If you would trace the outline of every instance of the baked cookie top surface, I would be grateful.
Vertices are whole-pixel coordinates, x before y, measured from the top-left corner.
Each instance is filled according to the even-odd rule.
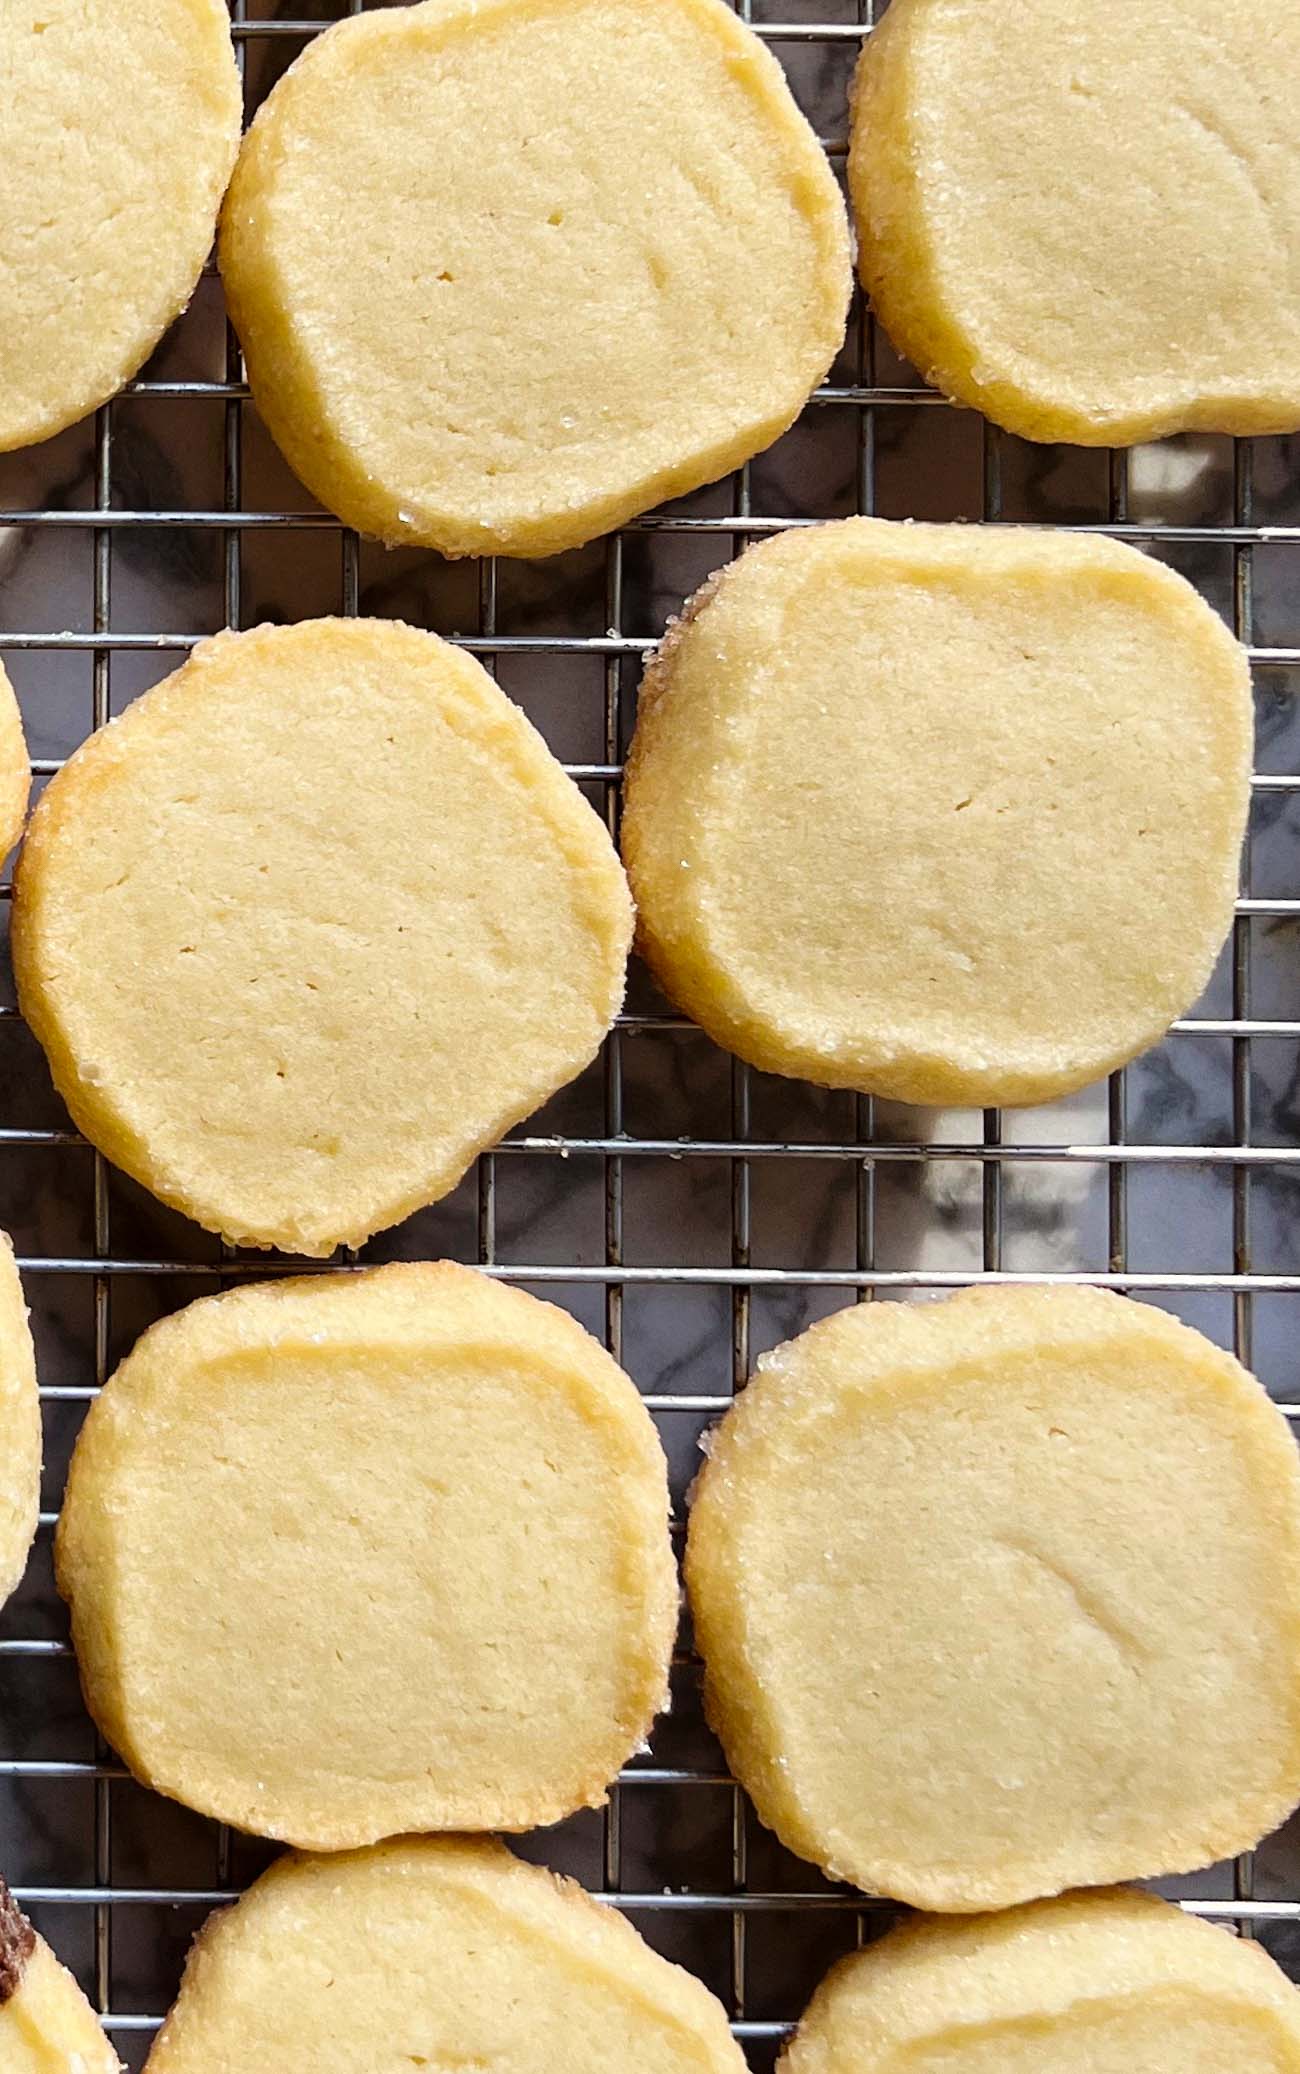
[[[605,829],[532,727],[474,660],[433,636],[392,622],[328,620],[219,636],[83,746],[51,783],[33,817],[16,878],[13,955],[22,1004],[76,1122],[109,1157],[165,1200],[235,1241],[318,1254],[360,1239],[450,1190],[474,1157],[593,1058],[620,1002],[632,919],[626,884]]]
[[[57,1540],[57,1579],[68,1600],[87,1703],[134,1772],[159,1790],[246,1830],[332,1851],[404,1831],[526,1829],[597,1804],[664,1704],[678,1602],[663,1451],[635,1388],[594,1339],[558,1309],[455,1265],[399,1264],[360,1275],[259,1284],[194,1304],[149,1331],[107,1385],[79,1437]]]
[[[420,1837],[331,1860],[284,1857],[231,1910],[211,1919],[191,1954],[179,1999],[150,2055],[149,2074],[230,2074],[250,2064],[277,2068],[277,2074],[317,2074],[325,2065],[356,2074],[384,2074],[407,2058],[430,2067],[485,2068],[508,2074],[745,2074],[720,2004],[695,1978],[652,1951],[628,1922],[574,1885],[517,1860],[496,1841]]]
[[[0,1880],[0,2062],[5,2074],[121,2074],[118,2060],[85,1997],[72,1975],[63,1967],[14,1902],[4,1882]]]
[[[24,1296],[10,1240],[0,1231],[0,1603],[7,1599],[21,1581],[37,1527],[41,1467],[42,1429],[33,1343]]]
[[[783,1842],[835,1875],[925,1908],[960,1912],[1003,1906],[1073,1886],[1187,1871],[1253,1846],[1300,1798],[1300,1464],[1284,1418],[1235,1360],[1161,1312],[1095,1289],[1003,1289],[922,1305],[875,1304],[839,1313],[770,1355],[715,1435],[690,1518],[686,1573],[706,1676],[706,1701],[735,1771]]]
[[[220,261],[259,406],[292,465],[321,500],[351,523],[392,543],[424,542],[450,554],[545,554],[582,543],[657,502],[718,477],[785,431],[829,367],[843,336],[850,284],[847,217],[825,154],[794,104],[777,61],[719,0],[429,0],[332,26],[295,63],[251,126],[223,217]]]
[[[136,372],[190,296],[213,239],[220,202],[234,162],[241,127],[241,95],[224,0],[95,0],[6,0],[0,11],[0,161],[5,169],[0,205],[0,451],[43,439],[92,411]]]
[[[1230,924],[1248,802],[1253,720],[1247,659],[1219,620],[1182,579],[1125,545],[1079,536],[855,519],[790,533],[752,549],[699,592],[647,670],[626,782],[623,849],[638,907],[639,945],[668,993],[720,1042],[761,1068],[913,1102],[973,1104],[1040,1102],[1094,1080],[1156,1040],[1200,995]]]
[[[1013,431],[1037,440],[1123,445],[1189,428],[1255,434],[1300,427],[1300,140],[1293,114],[1300,97],[1300,10],[1268,0],[998,0],[896,0],[865,46],[856,81],[849,182],[858,222],[862,278],[895,344],[938,386]]]
[[[1264,1950],[1149,1895],[1120,1890],[1069,1896],[966,1921],[910,1923],[836,1966],[819,1989],[780,2064],[782,2074],[888,2074],[904,2066],[921,2074],[1194,2074],[1224,2074],[1225,2069],[1247,2066],[1261,2074],[1296,2074],[1300,2067],[1300,1996]]]

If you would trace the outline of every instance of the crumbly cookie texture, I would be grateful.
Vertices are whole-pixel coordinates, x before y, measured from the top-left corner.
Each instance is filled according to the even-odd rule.
[[[690,1516],[686,1569],[709,1711],[734,1771],[781,1840],[834,1876],[934,1911],[971,1912],[1114,1880],[1186,1872],[1253,1847],[1300,1799],[1300,1463],[1284,1417],[1234,1359],[1160,1311],[1098,1290],[995,1288],[923,1305],[874,1304],[842,1311],[768,1356],[715,1435]]]
[[[236,2074],[252,2065],[287,2074],[316,2074],[328,2061],[355,2074],[386,2074],[397,2063],[527,2074],[744,2074],[745,2062],[720,2005],[697,1979],[652,1951],[627,1921],[573,1884],[515,1859],[495,1840],[419,1837],[330,1860],[284,1857],[230,1910],[210,1918],[191,1955],[177,2002],[153,2048],[147,2074]]]
[[[678,1601],[663,1450],[638,1391],[593,1337],[559,1309],[455,1264],[402,1263],[356,1275],[257,1284],[195,1303],[147,1331],[92,1407],[76,1446],[55,1549],[89,1710],[134,1772],[152,1787],[222,1821],[311,1848],[339,1850],[407,1830],[528,1830],[605,1801],[608,1784],[644,1740],[666,1696]]]
[[[1300,2069],[1300,1996],[1263,1949],[1148,1894],[1118,1891],[1072,1895],[962,1922],[912,1921],[838,1964],[824,1980],[780,2062],[780,2074],[888,2074],[903,2065],[951,2074],[1126,2074],[1222,2074],[1225,2068],[1248,2067],[1258,2074],[1297,2074]]]
[[[778,61],[720,0],[429,0],[341,22],[314,40],[271,94],[248,132],[222,220],[220,264],[260,412],[303,482],[347,522],[392,544],[424,543],[448,555],[546,555],[579,545],[658,503],[726,474],[788,429],[841,346],[851,283],[847,214],[823,150],[794,103]]]
[[[755,546],[699,592],[647,668],[627,773],[622,847],[638,909],[639,947],[667,993],[720,1043],[762,1069],[908,1102],[981,1106],[1043,1102],[1095,1080],[1155,1042],[1203,991],[1231,922],[1249,794],[1253,717],[1247,657],[1219,619],[1183,579],[1122,543],[1064,534],[853,519],[789,533]]]
[[[631,926],[630,896],[606,829],[525,717],[466,653],[399,622],[325,620],[219,636],[77,752],[50,784],[33,816],[16,875],[12,949],[21,1004],[77,1125],[108,1157],[164,1200],[235,1242],[318,1255],[362,1239],[450,1191],[476,1156],[590,1063],[621,1003]]]
[[[6,2074],[121,2074],[119,2062],[78,1984],[36,1933],[0,1879],[0,2065]]]
[[[241,129],[241,94],[225,0],[95,0],[6,0],[0,11],[0,161],[5,169],[0,221],[5,263],[0,275],[0,452],[44,439],[89,413],[136,373],[190,297],[214,237],[220,203],[234,163]]]
[[[1188,429],[1252,435],[1300,427],[1300,145],[1293,113],[1300,98],[1300,10],[1268,0],[997,0],[897,0],[864,46],[854,86],[849,186],[858,224],[861,277],[894,343],[938,387],[1025,438],[1093,445],[1129,444]]]
[[[25,1300],[10,1239],[0,1231],[0,1605],[9,1597],[21,1581],[37,1529],[42,1453],[42,1429],[33,1343]]]

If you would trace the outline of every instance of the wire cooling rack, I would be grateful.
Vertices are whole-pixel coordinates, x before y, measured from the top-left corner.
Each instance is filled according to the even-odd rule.
[[[857,309],[843,357],[793,433],[735,477],[553,563],[444,565],[435,556],[374,550],[309,502],[261,431],[213,274],[142,377],[90,423],[0,465],[0,649],[24,708],[38,779],[209,631],[333,610],[399,615],[459,638],[495,670],[616,827],[621,766],[642,658],[684,596],[756,534],[847,513],[1065,524],[1135,541],[1189,574],[1251,650],[1258,690],[1260,766],[1234,933],[1207,997],[1160,1048],[1105,1085],[1045,1111],[934,1114],[768,1079],[719,1053],[637,979],[598,1067],[490,1156],[452,1198],[370,1245],[361,1258],[458,1256],[553,1297],[599,1333],[644,1389],[668,1448],[679,1519],[701,1432],[743,1381],[757,1352],[839,1305],[998,1278],[1096,1280],[1167,1306],[1236,1351],[1298,1418],[1296,1192],[1300,1184],[1299,737],[1291,697],[1300,658],[1300,506],[1295,443],[1198,438],[1112,455],[1022,446],[927,392]],[[142,1791],[98,1744],[83,1709],[50,1568],[48,1510],[27,1581],[0,1621],[0,1869],[96,2002],[127,2065],[140,2067],[206,1908],[246,1884],[272,1853]],[[699,1715],[697,1667],[685,1645],[674,1671],[674,1708],[600,1815],[584,1815],[520,1847],[604,1893],[723,1997],[756,2068],[764,2068],[828,1962],[887,1918],[882,1906],[828,1885],[763,1832],[730,1779]],[[46,1430],[46,1506],[55,1507],[84,1406],[146,1322],[209,1289],[285,1263],[228,1251],[118,1177],[72,1131],[9,995],[0,1006],[0,1220],[15,1233],[37,1334]],[[844,157],[845,91],[873,0],[736,0],[777,54],[834,160]],[[1169,1889],[1262,1941],[1300,1977],[1300,1836],[1284,1831],[1251,1856]],[[250,110],[322,21],[358,7],[322,0],[319,19],[289,19],[274,0],[230,0]]]

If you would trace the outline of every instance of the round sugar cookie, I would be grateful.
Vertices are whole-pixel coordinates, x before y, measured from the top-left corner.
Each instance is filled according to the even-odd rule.
[[[214,238],[219,207],[235,158],[241,129],[241,95],[225,0],[5,0],[0,12],[0,162],[4,167],[0,223],[0,451],[42,440],[86,415],[135,374],[189,299]]]
[[[121,2074],[120,2064],[81,1989],[19,1909],[4,1882],[0,1880],[0,2065],[6,2074]]]
[[[10,1239],[0,1231],[0,1605],[9,1597],[21,1581],[38,1524],[42,1447],[41,1417],[33,1344],[23,1292]]]
[[[745,2062],[720,2005],[695,1977],[656,1954],[618,1912],[595,1902],[578,1886],[518,1860],[494,1840],[417,1838],[330,1859],[285,1856],[231,1908],[211,1918],[192,1949],[179,1995],[148,2060],[148,2074],[235,2074],[254,2066],[286,2074],[320,2074],[326,2066],[356,2074],[389,2074],[396,2066],[548,2074],[744,2074]]]
[[[111,1743],[143,1782],[219,1820],[308,1847],[335,1851],[407,1830],[523,1830],[598,1804],[664,1703],[678,1606],[663,1449],[636,1389],[595,1340],[562,1311],[460,1266],[403,1263],[353,1276],[261,1283],[197,1302],[147,1331],[93,1406],[76,1446],[55,1551],[88,1705]]]
[[[870,1304],[837,1314],[771,1354],[717,1432],[690,1519],[686,1572],[706,1677],[706,1703],[736,1775],[783,1842],[833,1875],[929,1909],[961,1912],[1005,1906],[1074,1886],[1188,1871],[1253,1846],[1300,1798],[1300,1466],[1285,1418],[1232,1357],[1160,1312],[1100,1290],[999,1288],[923,1305]]]
[[[20,1002],[76,1124],[108,1157],[164,1200],[235,1242],[321,1255],[392,1223],[451,1189],[475,1157],[591,1061],[621,1002],[632,915],[626,884],[605,828],[525,718],[472,658],[431,635],[391,622],[326,620],[218,637],[81,748],[50,784],[33,817],[16,876],[12,947]]]
[[[665,991],[719,1042],[759,1068],[916,1104],[1039,1103],[1093,1081],[1156,1041],[1202,992],[1230,924],[1249,797],[1253,717],[1246,655],[1185,581],[1130,547],[1087,536],[855,519],[781,535],[752,549],[698,593],[647,669],[626,781],[623,850],[639,912],[639,946]]]
[[[910,1922],[835,1966],[816,1994],[780,2064],[780,2074],[895,2074],[903,2067],[925,2074],[1211,2074],[1247,2067],[1259,2074],[1300,2074],[1300,1999],[1290,1981],[1262,1949],[1150,1895],[1121,1891],[1070,1896],[964,1922]]]
[[[8,854],[21,834],[30,792],[30,764],[20,708],[8,675],[0,663],[0,858]]]
[[[824,153],[792,99],[777,61],[722,0],[431,0],[333,25],[302,53],[259,113],[246,139],[223,217],[219,259],[259,411],[303,483],[348,523],[391,544],[423,543],[449,555],[545,555],[582,544],[659,502],[714,480],[775,440],[795,419],[841,346],[851,282],[846,211]]]
[[[849,170],[863,282],[894,343],[937,387],[1026,438],[1094,445],[1128,445],[1186,429],[1255,434],[1300,428],[1300,144],[1293,112],[1300,99],[1300,9],[1267,0],[1000,0],[896,0],[866,43],[855,79]]]

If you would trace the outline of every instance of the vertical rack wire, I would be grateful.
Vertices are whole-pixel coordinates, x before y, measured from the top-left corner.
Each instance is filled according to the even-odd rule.
[[[855,509],[862,516],[876,515],[876,407],[869,399],[876,385],[876,338],[875,319],[862,288],[854,287],[857,316],[857,384],[861,400],[854,406],[856,430]],[[875,1292],[866,1278],[876,1267],[877,1170],[875,1160],[864,1156],[855,1162],[855,1264],[862,1280],[855,1294],[858,1302],[870,1301]],[[854,1131],[858,1146],[873,1145],[876,1133],[876,1104],[873,1096],[859,1094],[854,1097]],[[859,20],[867,29],[874,24],[875,0],[857,0]]]
[[[479,1265],[487,1267],[495,1264],[497,1256],[496,1211],[496,1158],[492,1152],[484,1152],[477,1161],[477,1248]],[[479,563],[478,618],[480,636],[490,642],[497,634],[498,566],[495,555]],[[497,673],[495,653],[487,653],[481,659],[494,677]]]
[[[623,631],[623,556],[621,535],[615,533],[606,542],[604,553],[604,619],[606,632],[616,646],[605,658],[603,669],[603,738],[605,765],[616,768],[622,758],[622,657],[617,651]],[[616,1151],[603,1159],[604,1259],[612,1271],[623,1265],[623,1162]],[[603,1098],[606,1139],[615,1142],[624,1132],[623,1039],[617,1026],[608,1035],[604,1049]],[[612,1785],[602,1820],[602,1879],[606,1890],[618,1891],[622,1884],[622,1814],[621,1787]],[[612,1273],[604,1292],[605,1345],[614,1361],[623,1365],[623,1286]],[[616,848],[619,840],[620,793],[612,782],[605,788],[604,805],[606,824]]]
[[[748,1270],[752,1256],[752,1183],[750,1162],[741,1154],[730,1162],[730,1256],[733,1269]],[[749,1287],[737,1283],[731,1291],[731,1397],[744,1389],[751,1366],[751,1301]],[[747,1918],[743,1908],[732,1912],[730,1927],[731,2015],[738,2024],[747,2018]],[[730,1063],[730,1126],[733,1142],[742,1146],[751,1136],[752,1076],[748,1063],[734,1056]],[[741,1788],[733,1783],[731,1794],[731,1880],[734,1894],[743,1896],[748,1884],[747,1802]],[[748,519],[752,509],[750,464],[746,461],[733,477],[733,510],[738,518]],[[735,0],[735,9],[743,21],[753,24],[752,0]],[[733,535],[730,544],[733,558],[749,544],[745,535]]]
[[[223,509],[233,516],[240,511],[243,494],[242,442],[243,421],[242,388],[244,377],[243,355],[230,316],[223,315],[224,342],[223,369],[227,394],[222,409],[222,453]],[[223,621],[227,629],[237,631],[242,628],[242,536],[237,524],[230,524],[222,538]],[[228,1824],[217,1826],[215,1850],[216,1880],[219,1886],[228,1886],[232,1874],[233,1834]],[[237,37],[234,48],[242,100],[246,98],[247,49],[244,41]],[[247,0],[231,0],[232,27],[239,29],[247,20]],[[222,1258],[233,1264],[237,1252],[229,1241],[221,1240]]]
[[[93,1786],[94,1820],[94,1875],[97,1886],[108,1890],[112,1884],[112,1821],[111,1782],[101,1774],[110,1752],[97,1730],[94,1741],[96,1774]],[[93,630],[98,637],[109,633],[111,619],[112,534],[105,526],[97,526],[92,533],[93,574],[92,591]],[[95,1905],[95,2000],[101,2016],[107,2016],[113,2008],[111,1905],[105,1901]],[[108,512],[112,502],[113,403],[105,403],[96,414],[94,447],[95,511]],[[96,1260],[108,1260],[112,1254],[108,1165],[101,1152],[92,1152],[93,1238]],[[94,1372],[96,1390],[102,1387],[108,1375],[110,1344],[110,1281],[102,1271],[95,1276],[93,1288]],[[96,646],[92,661],[92,729],[106,725],[111,711],[110,651],[107,646]]]
[[[877,338],[875,317],[863,288],[855,280],[854,305],[856,312],[856,379],[861,398],[855,409],[856,444],[855,509],[862,516],[876,516],[877,498],[876,465],[876,407],[869,399],[877,384]],[[876,1267],[877,1165],[874,1159],[859,1158],[855,1166],[855,1264],[860,1276],[867,1277]],[[872,1145],[876,1135],[876,1102],[871,1095],[854,1095],[854,1136],[859,1145]],[[866,33],[875,26],[878,0],[856,0],[857,20]],[[868,1922],[866,1912],[858,1911],[854,1924],[855,1943],[859,1948],[866,1942]],[[857,1303],[873,1301],[876,1291],[865,1278],[855,1293]]]
[[[1120,1159],[1109,1164],[1107,1175],[1107,1260],[1110,1274],[1123,1277],[1128,1267],[1127,1165]],[[1126,524],[1129,517],[1129,473],[1127,451],[1114,449],[1108,456],[1108,518],[1111,525]],[[1127,1082],[1124,1068],[1109,1075],[1107,1086],[1108,1142],[1113,1147],[1123,1147],[1127,1141]]]
[[[360,541],[356,531],[348,527],[340,527],[340,558],[341,608],[343,617],[356,617],[360,610]],[[345,14],[356,17],[364,11],[365,0],[346,0]],[[247,0],[237,0],[241,9],[247,6]]]
[[[1235,1356],[1249,1369],[1253,1369],[1253,1308],[1248,1282],[1251,1271],[1251,1178],[1248,1166],[1239,1163],[1232,1168],[1232,1272],[1243,1281],[1233,1294],[1233,1337]],[[1252,1136],[1251,1041],[1248,1028],[1237,1028],[1232,1039],[1232,1108],[1234,1144],[1248,1147]],[[1232,1019],[1237,1025],[1249,1025],[1251,1014],[1251,964],[1253,924],[1248,915],[1236,915],[1232,927]],[[1233,626],[1237,639],[1249,650],[1254,641],[1254,562],[1251,547],[1239,540],[1233,546]],[[1238,529],[1252,525],[1254,514],[1254,448],[1248,440],[1233,439],[1233,518]],[[1254,1893],[1254,1858],[1249,1852],[1234,1861],[1234,1893],[1239,1900],[1250,1901]],[[1240,892],[1248,900],[1252,892],[1252,795],[1241,861]]]
[[[982,1217],[982,1266],[986,1273],[1001,1272],[1003,1259],[1003,1178],[1001,1157],[991,1157],[983,1161],[981,1171]],[[985,524],[1001,523],[1003,516],[1003,433],[987,419],[982,425],[982,519]],[[1003,1123],[1001,1111],[991,1107],[983,1112],[984,1141],[988,1148],[1000,1148],[1003,1140]]]

